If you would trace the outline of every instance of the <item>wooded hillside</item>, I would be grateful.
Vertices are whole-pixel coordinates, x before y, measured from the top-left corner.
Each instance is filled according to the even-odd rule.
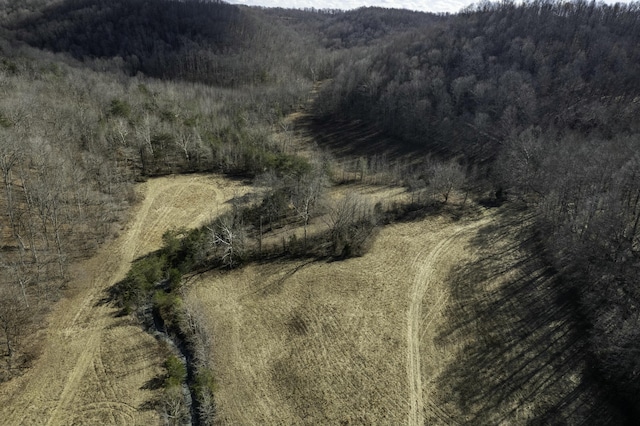
[[[485,164],[500,197],[522,200],[536,213],[546,257],[563,278],[562,285],[575,296],[584,325],[594,373],[617,396],[622,410],[637,417],[639,403],[637,343],[640,264],[640,59],[640,10],[637,4],[608,6],[585,2],[561,3],[537,1],[520,6],[511,3],[485,4],[467,10],[425,30],[408,31],[371,50],[366,51],[339,70],[332,82],[326,85],[316,106],[320,117],[362,119],[418,149],[424,149],[447,156],[461,156],[471,163]]]
[[[135,181],[162,174],[213,171],[260,179],[272,186],[272,196],[252,220],[260,225],[277,195],[280,208],[299,207],[287,191],[320,169],[297,156],[272,134],[274,129],[289,131],[285,116],[311,102],[312,123],[305,128],[321,141],[354,123],[389,147],[446,161],[459,174],[474,172],[473,197],[524,206],[535,218],[540,259],[555,273],[559,297],[570,297],[582,355],[590,362],[587,377],[614,395],[607,403],[627,421],[640,418],[640,77],[640,6],[537,0],[519,6],[511,2],[483,3],[449,16],[375,8],[350,11],[309,11],[237,7],[219,1],[131,0],[99,0],[21,1],[7,0],[0,3],[0,169],[2,176],[0,243],[0,342],[5,350],[6,368],[0,369],[0,380],[8,378],[37,353],[28,337],[64,289],[70,262],[89,253],[115,232],[135,198],[131,189]],[[435,162],[397,166],[397,181],[412,191],[436,181]],[[356,176],[370,169],[391,170],[389,160],[364,143],[359,145]]]
[[[77,0],[53,3],[22,18],[10,21],[7,25],[17,40],[23,41],[36,48],[66,53],[79,60],[112,60],[130,75],[140,72],[158,78],[187,80],[225,86],[262,83],[291,77],[291,68],[308,73],[309,69],[300,69],[309,59],[303,42],[292,32],[267,22],[258,14],[222,2],[155,0],[126,0],[107,3],[95,0]]]

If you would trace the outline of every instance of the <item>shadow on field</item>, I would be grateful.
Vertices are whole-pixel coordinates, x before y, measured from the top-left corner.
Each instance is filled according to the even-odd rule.
[[[474,239],[471,250],[478,250],[477,262],[462,264],[452,275],[451,302],[447,315],[448,328],[438,338],[437,344],[459,349],[457,357],[438,378],[436,388],[440,390],[435,403],[446,408],[452,418],[462,424],[624,424],[623,419],[593,378],[585,350],[586,334],[575,309],[575,295],[570,291],[565,291],[557,273],[543,263],[541,247],[530,227],[521,226],[522,215],[503,210],[502,217],[480,231]]]

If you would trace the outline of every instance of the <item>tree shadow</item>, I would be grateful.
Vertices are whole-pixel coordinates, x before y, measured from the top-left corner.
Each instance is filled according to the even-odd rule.
[[[162,375],[157,375],[146,382],[145,382],[141,388],[141,389],[146,390],[158,390],[163,388],[167,375],[165,374],[160,374]]]
[[[372,153],[385,154],[391,159],[419,151],[408,146],[397,139],[387,136],[379,129],[365,121],[359,120],[331,119],[327,120],[317,120],[310,116],[302,116],[296,122],[297,126],[312,135],[321,147],[331,152],[340,158],[347,157],[355,157],[363,155],[371,155]],[[425,153],[424,149],[419,152]]]
[[[450,416],[465,424],[625,424],[625,419],[594,378],[586,350],[587,332],[576,307],[577,296],[571,286],[565,285],[556,271],[545,263],[541,244],[531,227],[522,224],[522,215],[505,209],[494,223],[481,229],[472,241],[472,249],[477,251],[476,261],[463,263],[451,274],[451,301],[447,314],[447,328],[437,338],[437,345],[459,349],[456,358],[437,379],[437,404],[453,408]]]
[[[155,399],[151,399],[144,402],[138,406],[138,410],[143,411],[155,411],[159,410],[161,404],[159,400]]]

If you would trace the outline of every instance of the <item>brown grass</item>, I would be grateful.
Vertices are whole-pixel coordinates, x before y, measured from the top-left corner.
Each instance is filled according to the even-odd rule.
[[[369,253],[363,257],[337,262],[288,262],[266,265],[251,265],[241,270],[225,273],[211,273],[195,278],[185,296],[186,303],[204,315],[201,319],[210,332],[214,350],[209,357],[219,385],[216,396],[221,424],[418,424],[434,408],[429,402],[435,378],[452,354],[437,352],[432,342],[442,321],[447,299],[447,275],[455,261],[474,254],[466,252],[468,242],[484,219],[456,222],[440,217],[426,219],[420,222],[392,225],[381,231]]]
[[[159,343],[127,317],[118,317],[118,309],[104,302],[106,290],[125,275],[132,260],[160,247],[162,234],[167,230],[176,227],[191,227],[199,225],[225,208],[225,202],[236,195],[241,195],[247,190],[243,186],[218,177],[193,175],[153,179],[137,187],[143,201],[135,208],[130,221],[117,238],[101,248],[95,256],[75,266],[68,294],[52,311],[44,337],[42,354],[24,375],[0,386],[0,422],[4,425],[33,424],[61,425],[72,424],[96,425],[101,424],[146,425],[159,423],[159,417],[152,404],[159,393],[153,384],[162,373]]]
[[[468,309],[450,293],[461,268],[472,273],[475,264],[492,255],[504,260],[504,246],[517,242],[510,239],[479,249],[478,231],[497,221],[496,212],[478,209],[476,216],[455,220],[444,215],[382,228],[366,256],[336,262],[291,261],[251,265],[231,272],[215,271],[189,278],[184,292],[185,304],[191,312],[197,314],[212,343],[208,360],[217,380],[216,400],[219,424],[453,424],[471,417],[451,396],[452,388],[444,381],[474,339],[472,333],[460,338],[441,338],[450,328],[451,316]],[[194,227],[226,210],[230,198],[243,195],[247,188],[220,178],[194,175],[160,178],[149,181],[138,188],[144,198],[119,236],[92,258],[76,266],[69,294],[52,312],[43,339],[43,353],[28,372],[0,387],[0,416],[3,424],[157,424],[160,420],[152,404],[160,395],[156,385],[163,373],[159,344],[128,318],[118,317],[118,310],[104,302],[105,290],[123,277],[133,259],[159,247],[162,234],[171,227]],[[407,193],[394,188],[347,185],[332,190],[329,199],[358,193],[372,201],[405,200]],[[497,286],[511,281],[519,266],[511,265],[485,284]],[[321,218],[310,227],[324,227]]]

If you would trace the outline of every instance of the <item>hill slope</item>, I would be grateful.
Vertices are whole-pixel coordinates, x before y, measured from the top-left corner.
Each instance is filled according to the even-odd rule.
[[[198,226],[210,217],[210,211],[223,211],[225,202],[243,191],[243,187],[218,177],[192,176],[153,179],[137,188],[143,201],[134,209],[131,220],[124,228],[119,237],[99,250],[95,256],[74,266],[74,278],[69,285],[69,296],[59,303],[51,314],[43,337],[42,354],[24,374],[0,387],[0,416],[7,425],[30,424],[156,424],[160,422],[156,405],[161,393],[155,383],[162,382],[164,374],[162,367],[163,357],[159,341],[148,334],[130,317],[120,315],[120,310],[107,302],[107,290],[125,275],[134,259],[160,247],[163,233],[170,229]]]
[[[95,346],[85,350],[81,343],[128,338],[99,331],[103,325],[113,325],[110,307],[86,308],[98,297],[88,282],[70,281],[69,263],[91,253],[113,233],[135,195],[132,181],[159,174],[211,171],[241,174],[265,186],[247,219],[261,252],[264,227],[269,227],[268,248],[294,248],[307,257],[307,228],[331,219],[321,215],[308,222],[316,190],[330,182],[346,185],[358,180],[360,190],[376,193],[386,184],[421,208],[446,206],[455,185],[487,205],[507,204],[527,208],[527,232],[516,232],[519,224],[498,220],[498,227],[483,227],[476,237],[456,232],[460,223],[437,223],[456,236],[452,241],[424,221],[391,225],[380,236],[391,247],[395,237],[424,256],[409,266],[404,258],[393,259],[413,274],[393,288],[365,274],[386,267],[384,248],[374,246],[373,255],[336,263],[329,265],[286,263],[291,275],[270,264],[263,277],[298,304],[293,308],[273,294],[236,294],[227,277],[246,278],[245,289],[259,286],[237,270],[204,282],[234,309],[219,306],[211,331],[229,341],[228,350],[246,351],[258,364],[220,351],[221,405],[229,419],[243,418],[235,404],[239,395],[254,402],[256,420],[273,420],[264,405],[280,406],[282,419],[375,421],[387,415],[396,422],[461,420],[478,423],[541,422],[564,415],[567,422],[618,423],[638,418],[640,228],[640,11],[637,4],[611,6],[584,1],[483,4],[454,16],[436,17],[426,14],[370,8],[349,12],[269,11],[201,1],[10,0],[1,3],[0,90],[0,168],[2,172],[0,244],[0,334],[3,350],[2,381],[33,361],[35,374],[7,384],[7,390],[24,383],[28,395],[18,392],[5,411],[12,421],[57,415],[70,405],[85,406],[83,391],[96,392],[107,406],[127,393],[115,385],[103,389],[98,383],[107,367]],[[354,253],[348,238],[369,233],[382,204],[358,212],[354,201],[352,218],[363,216],[318,245],[335,260]],[[31,331],[70,282],[79,291],[56,310],[41,363],[23,343],[39,340]],[[375,301],[375,292],[389,293],[391,331],[369,338],[356,334],[375,323],[364,305],[370,301],[383,313],[386,301]],[[459,243],[471,263],[456,271],[433,263],[459,264],[442,249]],[[429,329],[431,309],[441,310],[446,299],[453,328]],[[62,359],[59,338],[67,338],[78,351],[55,372],[44,364]],[[378,371],[380,346],[394,363],[395,377],[386,377]],[[289,113],[304,104],[307,96],[314,118],[293,123]],[[101,249],[98,257],[113,274],[122,275],[124,265]],[[394,389],[394,399],[369,408],[366,401],[384,393],[380,385]],[[274,341],[261,346],[245,339],[255,327]],[[233,377],[236,373],[265,391],[260,400]],[[146,217],[159,232],[163,206]],[[86,405],[86,417],[109,415],[102,407]],[[312,339],[310,331],[340,342],[334,346]],[[307,269],[330,276],[324,283],[303,274]],[[95,288],[107,287],[113,278],[96,274]],[[447,366],[424,355],[455,356]],[[284,285],[301,277],[317,286]],[[233,337],[215,324],[232,321]],[[433,304],[418,302],[434,288]],[[143,366],[135,385],[154,368]],[[106,246],[116,250],[127,243],[120,239]],[[350,312],[361,321],[353,323],[342,313]],[[135,254],[125,249],[125,264]],[[132,409],[119,405],[125,418]],[[355,290],[342,280],[360,283]],[[125,324],[135,340],[140,334]],[[276,316],[264,319],[261,310]]]
[[[124,69],[132,75],[141,72],[150,76],[166,79],[179,79],[228,86],[261,83],[288,77],[291,71],[288,65],[295,61],[304,63],[306,54],[304,43],[300,36],[285,28],[272,26],[263,20],[258,12],[221,2],[158,0],[121,0],[110,2],[95,0],[65,0],[37,10],[26,17],[17,16],[6,24],[13,37],[39,49],[66,53],[77,59],[90,62],[98,59]],[[291,55],[292,48],[297,57]],[[279,49],[286,45],[288,49]]]

